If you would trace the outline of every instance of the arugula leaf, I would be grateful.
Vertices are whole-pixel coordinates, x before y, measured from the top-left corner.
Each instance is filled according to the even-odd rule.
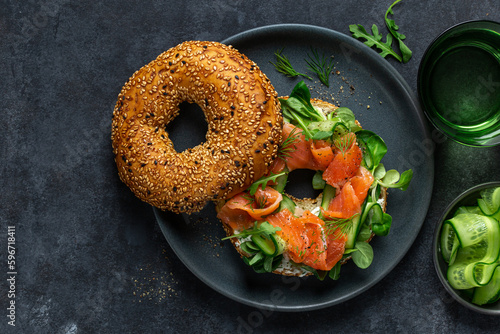
[[[390,32],[398,41],[403,63],[407,63],[411,59],[412,55],[412,51],[405,45],[403,41],[406,37],[406,36],[398,32],[399,28],[396,24],[394,20],[387,17],[390,15],[394,15],[392,8],[402,0],[396,0],[388,9],[385,14],[385,22],[387,27]]]
[[[256,192],[259,186],[261,186],[263,191],[264,190],[268,182],[277,182],[277,179],[282,176],[286,176],[288,171],[284,171],[276,174],[272,173],[268,176],[264,176],[259,179],[252,184],[249,188],[249,193],[252,197]]]
[[[382,42],[382,38],[383,36],[379,33],[378,28],[374,23],[372,26],[372,31],[373,35],[367,32],[365,28],[360,24],[355,25],[349,25],[350,32],[352,33],[352,36],[358,39],[363,39],[367,40],[363,43],[372,48],[374,46],[380,50],[379,54],[384,58],[389,55],[394,57],[401,62],[402,60],[401,56],[394,51],[392,47],[392,42],[393,40],[392,35],[387,35],[386,42]]]
[[[385,14],[384,18],[385,24],[389,31],[389,33],[386,37],[386,42],[382,42],[383,35],[379,33],[378,27],[373,23],[371,30],[372,34],[368,33],[362,25],[350,25],[349,28],[354,38],[367,40],[363,43],[370,47],[374,46],[379,50],[379,54],[383,57],[390,55],[397,59],[399,62],[406,63],[409,61],[412,56],[412,51],[402,41],[407,37],[398,31],[399,27],[395,23],[394,19],[389,18],[389,15],[394,15],[393,7],[402,0],[396,0],[390,5]],[[401,56],[392,48],[393,37],[397,40]]]

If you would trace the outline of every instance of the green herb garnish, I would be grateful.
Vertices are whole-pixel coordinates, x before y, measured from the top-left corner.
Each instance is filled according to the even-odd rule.
[[[411,51],[403,42],[406,36],[398,32],[399,27],[396,25],[394,20],[387,17],[390,15],[394,15],[392,7],[402,0],[396,0],[387,10],[384,17],[386,25],[390,33],[386,37],[386,42],[382,42],[383,35],[379,33],[377,25],[373,24],[371,29],[372,35],[360,24],[349,25],[349,29],[352,34],[352,36],[358,39],[365,39],[364,44],[370,47],[374,46],[379,50],[379,54],[383,57],[390,55],[397,59],[400,62],[407,63],[412,55]],[[402,55],[401,57],[392,47],[393,35],[398,41],[399,45],[399,49]]]
[[[311,97],[310,92],[306,84],[301,80],[294,88],[288,99],[280,99],[283,115],[291,122],[302,129],[306,139],[310,139],[313,137],[313,133],[308,128],[309,123],[317,121],[326,121],[326,116],[321,112],[313,107],[310,101]]]
[[[315,73],[316,73],[320,81],[329,88],[329,76],[332,71],[333,67],[333,58],[329,58],[324,56],[320,57],[316,49],[311,48],[312,55],[308,53],[309,60],[306,59],[307,64],[309,65],[308,68]]]
[[[384,156],[387,152],[387,146],[380,136],[368,130],[361,130],[356,133],[358,143],[363,151],[363,159],[362,163],[373,175],[375,180],[372,185],[373,192],[375,192],[377,185],[388,188],[398,188],[405,191],[408,187],[413,175],[413,171],[410,169],[400,174],[397,170],[391,170],[387,171],[381,161]],[[373,193],[372,197],[375,199],[376,197]]]
[[[356,138],[354,135],[345,135],[343,136],[335,139],[333,143],[335,147],[339,149],[341,152],[343,157],[344,157],[347,150],[351,147],[354,142]]]
[[[251,207],[252,211],[254,211],[254,205],[256,209],[263,209],[267,203],[268,198],[266,195],[258,198],[255,198],[253,195],[245,193],[243,196],[244,199],[248,200],[248,203],[245,205]]]
[[[402,60],[401,56],[395,52],[392,48],[392,35],[387,35],[386,42],[382,41],[383,36],[379,33],[377,25],[373,24],[371,29],[373,34],[368,33],[364,27],[360,24],[356,25],[350,25],[349,28],[352,36],[358,39],[365,39],[364,44],[370,47],[374,46],[380,50],[379,53],[384,59],[387,55],[391,55],[401,62]]]
[[[403,41],[406,37],[406,36],[398,32],[399,28],[393,19],[389,19],[387,15],[394,15],[392,8],[402,0],[396,0],[388,9],[385,14],[385,21],[386,25],[390,32],[397,40],[399,44],[399,48],[402,56],[402,62],[407,63],[411,59],[412,55],[412,51],[405,45]]]
[[[277,59],[276,63],[270,62],[276,69],[279,72],[283,74],[288,77],[291,77],[302,76],[312,80],[312,78],[305,74],[297,72],[293,67],[290,62],[288,58],[284,55],[282,55],[282,53],[283,49],[282,49],[275,52],[275,55]]]
[[[407,170],[400,174],[397,170],[394,169],[386,171],[384,166],[381,162],[375,170],[373,174],[376,182],[382,186],[386,188],[398,188],[404,191],[407,189],[412,178],[413,174],[411,169]]]
[[[342,218],[337,218],[329,220],[325,220],[325,224],[327,228],[327,234],[330,235],[336,232],[336,231],[340,231],[342,235],[343,234],[349,234],[353,226],[353,218],[359,214],[354,214],[352,217],[348,218],[340,219]],[[341,236],[339,235],[338,234],[337,238]]]
[[[264,176],[259,179],[252,184],[249,188],[249,194],[253,196],[256,192],[259,186],[261,186],[263,190],[264,190],[268,182],[276,182],[278,178],[282,176],[287,175],[288,172],[285,169],[285,171],[275,174],[271,172],[271,174],[266,176]]]
[[[233,238],[237,238],[244,239],[250,237],[250,240],[241,243],[241,249],[250,255],[249,257],[243,257],[244,262],[248,265],[252,267],[255,271],[260,273],[265,272],[271,272],[277,268],[281,262],[284,249],[283,243],[276,234],[276,232],[282,229],[278,227],[275,227],[266,221],[265,221],[260,224],[256,221],[254,224],[253,228],[245,230],[239,233],[223,238],[222,240]]]
[[[244,230],[241,232],[221,239],[221,240],[225,240],[233,238],[246,238],[250,236],[257,235],[261,235],[268,236],[275,233],[276,231],[280,231],[282,229],[279,227],[275,227],[266,221],[265,221],[260,224],[256,221],[254,224],[253,228]]]
[[[295,146],[295,142],[300,139],[299,138],[300,134],[297,130],[297,128],[294,128],[280,146],[278,150],[278,158],[285,160],[290,157],[290,154],[296,149]]]
[[[364,269],[368,268],[371,264],[373,260],[374,254],[373,249],[369,243],[363,242],[356,242],[355,247],[354,247],[357,251],[352,253],[352,259],[356,266],[362,269]]]

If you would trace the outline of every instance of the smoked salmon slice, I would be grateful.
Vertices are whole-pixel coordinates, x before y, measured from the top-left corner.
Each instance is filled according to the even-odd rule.
[[[260,186],[253,197],[245,192],[239,194],[227,201],[218,213],[218,218],[229,225],[235,230],[247,229],[251,227],[256,220],[263,220],[268,215],[277,210],[282,199],[282,194],[270,187],[266,187],[263,191]]]
[[[345,250],[347,235],[340,230],[335,228],[332,222],[326,222],[306,209],[298,218],[287,209],[276,212],[283,197],[280,192],[269,186],[264,189],[258,188],[254,196],[250,196],[248,192],[244,192],[227,201],[220,210],[217,217],[236,231],[253,228],[255,221],[261,222],[266,221],[275,227],[281,228],[275,233],[287,243],[286,253],[293,262],[306,265],[317,270],[331,270],[341,259]],[[323,179],[330,185],[336,188],[336,195],[330,202],[326,211],[321,208],[323,216],[329,219],[348,219],[361,213],[361,207],[368,193],[370,187],[374,179],[370,171],[361,166],[362,152],[356,141],[356,134],[348,133],[333,145],[324,140],[306,140],[301,129],[289,123],[285,123],[283,128],[284,146],[280,158],[274,160],[270,173],[278,174],[284,170],[306,169],[323,171]]]
[[[362,202],[358,198],[352,185],[349,180],[341,189],[339,193],[329,202],[328,210],[322,210],[324,216],[331,218],[348,219],[352,217],[356,214],[360,213]]]
[[[353,139],[350,147],[343,152],[339,149],[336,150],[334,159],[323,173],[323,178],[326,182],[328,184],[338,189],[356,174],[361,164],[362,158],[363,158],[361,149]],[[352,132],[345,136],[356,136]],[[347,142],[349,139],[342,139]]]
[[[355,193],[362,204],[367,196],[368,191],[372,184],[374,180],[374,178],[370,171],[365,168],[366,167],[361,166],[355,176],[350,179],[351,183]]]
[[[355,176],[350,179],[340,190],[340,191],[330,202],[327,210],[322,211],[326,217],[333,218],[348,219],[361,212],[361,205],[365,200],[369,189],[374,179],[371,173],[365,168],[361,166]]]
[[[326,230],[324,221],[309,211],[305,211],[301,217],[295,217],[289,210],[285,209],[267,217],[267,221],[272,225],[276,227],[280,227],[281,231],[276,232],[281,238],[287,242],[287,249],[290,259],[296,263],[302,263],[312,268],[319,270],[331,270],[342,257],[345,248],[346,236],[334,234],[325,236]]]
[[[343,233],[338,229],[332,233],[328,233],[327,243],[328,247],[326,251],[326,260],[325,267],[331,269],[323,269],[326,270],[330,270],[341,260],[345,250],[345,246],[347,241],[347,234]]]
[[[248,201],[240,194],[229,200],[218,212],[217,217],[224,223],[229,226],[235,231],[239,231],[252,228],[255,221],[248,213],[246,210],[239,209],[239,207],[243,207],[248,204]],[[231,206],[227,204],[231,202]]]
[[[333,233],[329,233],[324,221],[309,211],[305,210],[301,217],[295,217],[287,208],[275,213],[272,209],[279,196],[269,197],[270,201],[270,205],[262,209],[251,208],[253,204],[249,198],[243,194],[239,194],[229,201],[219,210],[218,218],[230,226],[236,231],[252,228],[255,221],[268,221],[272,226],[281,228],[275,233],[287,243],[287,251],[290,259],[296,263],[301,263],[317,270],[331,270],[342,257],[345,247],[346,237],[337,230]],[[267,186],[265,190],[256,191],[256,196],[264,196],[269,193],[274,194],[275,190]],[[270,214],[266,215],[268,211]]]
[[[289,123],[285,123],[283,129],[283,138],[289,138],[290,142],[287,144],[292,151],[284,157],[287,166],[290,172],[296,169],[313,169],[314,160],[313,155],[311,151],[310,143],[306,141],[301,129]]]
[[[320,170],[324,171],[330,164],[334,159],[334,154],[331,145],[327,141],[321,140],[317,140],[315,141],[311,141],[310,146],[311,152],[314,159],[314,170]]]
[[[332,147],[327,141],[321,140],[306,140],[302,130],[289,123],[285,123],[283,129],[283,134],[286,142],[285,153],[283,159],[290,172],[291,171],[297,169],[325,170],[334,159],[334,155]]]

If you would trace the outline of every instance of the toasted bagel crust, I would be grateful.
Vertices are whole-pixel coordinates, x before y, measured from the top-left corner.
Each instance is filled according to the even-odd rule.
[[[247,187],[267,172],[270,165],[276,156],[281,137],[282,121],[277,95],[269,80],[256,64],[232,47],[215,42],[188,41],[178,45],[163,53],[155,60],[135,72],[122,89],[114,109],[112,125],[112,145],[120,178],[140,199],[158,208],[178,213],[183,212],[190,213],[201,210],[208,201],[230,198]],[[179,104],[184,101],[198,104],[205,114],[208,126],[205,142],[193,148],[180,152],[176,151],[164,127],[179,114]]]

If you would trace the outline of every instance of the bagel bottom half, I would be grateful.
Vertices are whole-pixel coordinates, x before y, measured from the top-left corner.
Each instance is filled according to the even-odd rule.
[[[303,276],[312,275],[313,273],[299,264],[295,264],[287,255],[285,251],[281,263],[272,273],[287,276]],[[319,194],[316,198],[304,198],[300,199],[286,193],[286,188],[284,194],[293,201],[295,205],[296,211],[302,212],[307,211],[319,213],[323,195],[323,193]],[[327,114],[335,112],[336,106],[328,102],[316,99],[312,99],[311,102],[315,108],[320,109],[323,113]],[[232,244],[242,258],[251,256],[250,254],[244,251],[241,246],[242,240],[238,238],[234,237],[230,239]],[[382,187],[377,201],[384,212],[386,211],[387,201],[387,189]],[[236,230],[223,220],[221,219],[222,224],[227,237],[229,237],[241,232]],[[226,202],[221,201],[215,206],[218,214]],[[339,263],[343,264],[347,263],[351,257],[346,255]],[[373,231],[366,242],[370,242],[374,236]]]

